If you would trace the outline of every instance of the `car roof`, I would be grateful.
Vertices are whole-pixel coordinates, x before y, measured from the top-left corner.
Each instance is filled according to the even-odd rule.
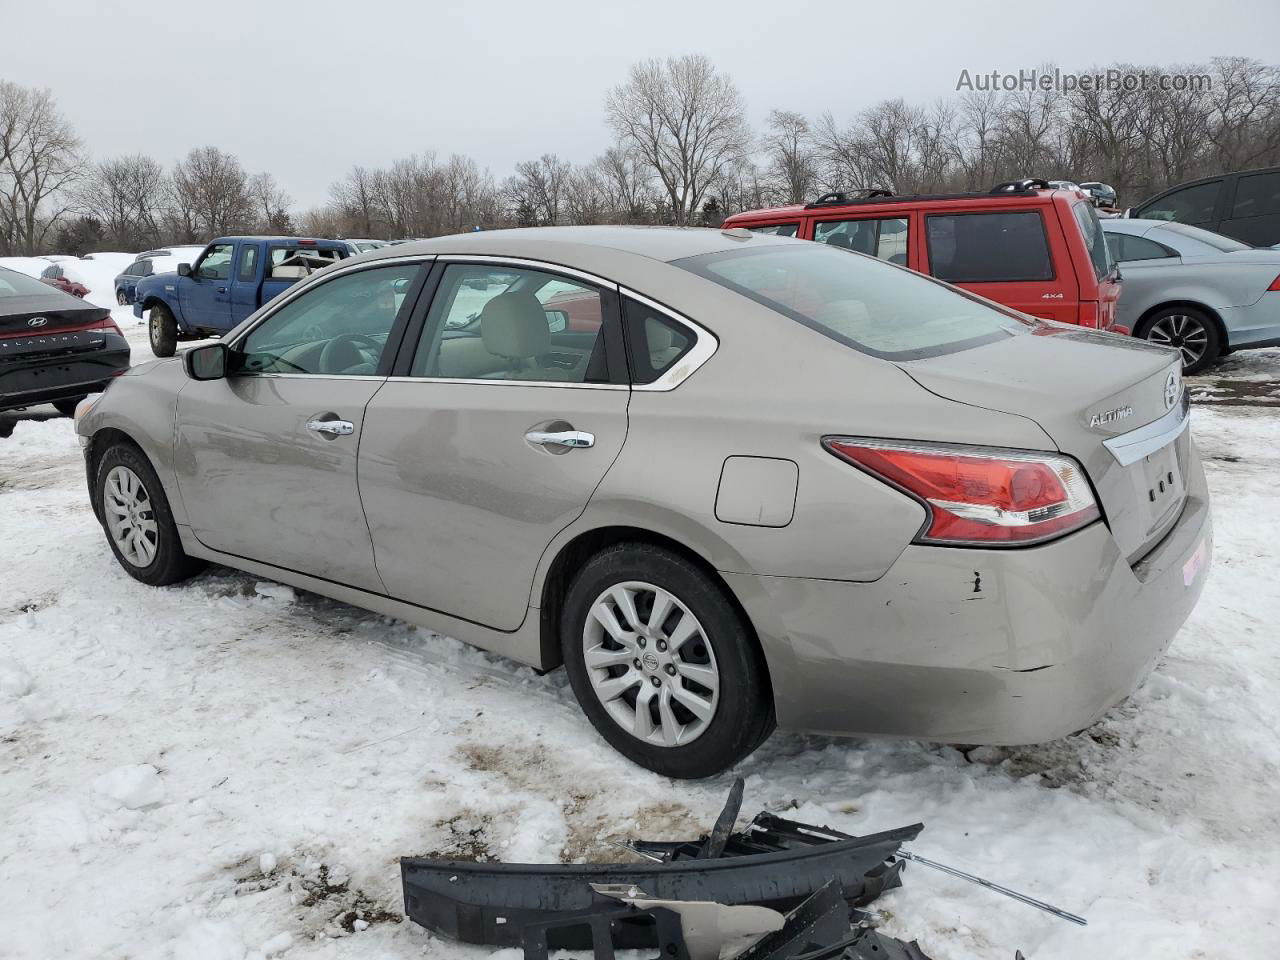
[[[320,238],[289,236],[255,235],[231,235],[218,237],[210,243],[233,241],[251,241],[297,243],[305,240],[308,244],[316,244],[343,245],[348,241]]]
[[[559,227],[518,228],[467,233],[410,242],[381,248],[361,255],[368,259],[397,258],[415,254],[475,254],[557,261],[563,255],[565,264],[572,267],[574,259],[587,250],[596,251],[592,258],[629,255],[663,262],[739,248],[748,242],[754,246],[773,243],[792,244],[804,242],[730,229],[647,226],[566,226]]]
[[[1009,202],[1034,203],[1051,202],[1055,195],[1076,196],[1072,189],[1049,188],[1003,193],[978,192],[945,194],[895,195],[853,199],[843,202],[814,203],[805,205],[790,205],[746,211],[731,216],[727,222],[735,223],[759,220],[775,222],[803,216],[826,216],[833,213],[901,207],[912,208],[927,206],[942,209],[951,204],[972,204],[997,206]]]

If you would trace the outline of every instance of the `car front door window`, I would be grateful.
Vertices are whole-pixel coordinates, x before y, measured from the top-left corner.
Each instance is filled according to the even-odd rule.
[[[209,248],[199,263],[196,272],[201,279],[220,280],[227,280],[230,276],[231,262],[234,248],[232,244],[218,244]]]
[[[251,331],[238,348],[235,369],[241,373],[277,373],[328,376],[376,376],[386,344],[420,265],[403,263],[339,276],[313,287],[284,305]]]

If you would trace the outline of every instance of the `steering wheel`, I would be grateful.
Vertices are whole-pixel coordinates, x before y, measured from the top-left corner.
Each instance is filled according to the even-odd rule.
[[[318,359],[318,369],[324,373],[336,373],[369,361],[359,347],[366,346],[374,351],[375,355],[380,351],[381,345],[369,336],[357,333],[344,333],[333,337],[324,347]]]

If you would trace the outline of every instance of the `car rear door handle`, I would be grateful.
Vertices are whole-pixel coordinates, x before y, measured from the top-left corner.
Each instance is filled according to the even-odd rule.
[[[306,423],[306,428],[314,432],[336,436],[346,436],[354,433],[354,425],[351,421],[339,420],[327,420],[313,419]]]
[[[526,433],[525,437],[529,442],[542,445],[552,445],[573,448],[585,448],[592,447],[595,442],[595,436],[589,432],[572,430],[547,432],[534,430]]]

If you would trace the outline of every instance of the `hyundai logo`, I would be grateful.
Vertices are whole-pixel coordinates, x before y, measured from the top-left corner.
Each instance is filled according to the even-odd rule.
[[[47,322],[47,318],[42,316],[34,317],[28,320],[28,325],[32,327],[43,327]]]
[[[1179,397],[1179,377],[1178,372],[1174,371],[1169,373],[1164,386],[1164,401],[1167,409],[1172,409],[1177,402]]]

